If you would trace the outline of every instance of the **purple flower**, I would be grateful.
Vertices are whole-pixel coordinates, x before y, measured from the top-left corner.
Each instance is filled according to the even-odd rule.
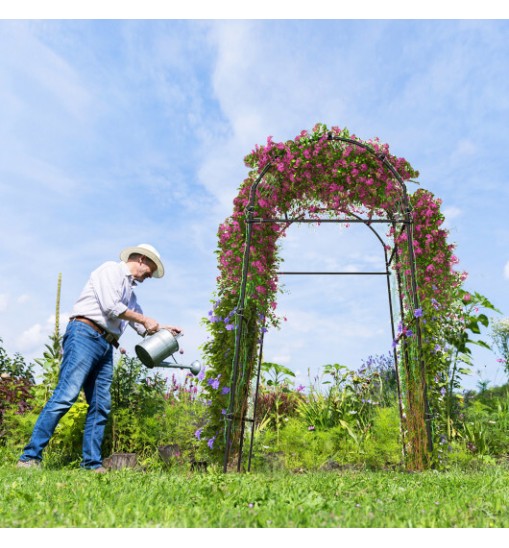
[[[225,387],[222,388],[221,393],[222,394],[224,395],[229,393],[230,392],[230,388],[225,386]]]
[[[214,378],[208,379],[207,383],[215,390],[217,390],[219,387],[220,383],[219,378],[222,376],[220,375],[219,374],[217,378]]]
[[[216,438],[216,436],[213,436],[215,437],[210,438],[207,443],[208,446],[211,450],[213,447],[213,445]]]
[[[412,330],[410,329],[408,329],[405,333],[406,336],[408,337],[412,337],[414,334]]]
[[[235,329],[235,326],[232,324],[227,324],[226,326],[226,330],[230,331]]]
[[[309,426],[308,427],[308,431],[313,431],[315,430],[315,426],[311,425]]]
[[[305,389],[304,385],[300,384],[302,385],[299,385],[296,389],[297,392],[301,392]]]
[[[208,380],[208,384],[215,390],[217,390],[219,388],[219,384],[220,384],[218,379],[217,378],[215,379],[210,379]]]
[[[422,317],[423,315],[423,313],[422,308],[418,308],[414,310],[414,317],[417,318]]]
[[[199,440],[201,439],[201,435],[203,430],[203,428],[199,428],[201,429],[196,430],[195,434],[194,434],[197,439]]]

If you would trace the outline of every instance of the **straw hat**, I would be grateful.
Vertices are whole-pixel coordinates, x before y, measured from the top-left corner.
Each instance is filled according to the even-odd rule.
[[[159,252],[152,246],[148,244],[140,244],[135,247],[129,247],[122,250],[120,254],[120,259],[126,263],[131,254],[137,253],[145,256],[154,262],[157,266],[157,268],[153,275],[154,278],[162,278],[164,275],[164,267],[161,260]]]

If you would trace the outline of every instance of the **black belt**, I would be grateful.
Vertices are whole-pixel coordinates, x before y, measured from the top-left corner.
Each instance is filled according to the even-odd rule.
[[[93,328],[97,332],[103,336],[106,340],[116,348],[119,348],[119,344],[117,339],[114,335],[110,333],[105,330],[94,321],[82,316],[76,316],[73,318],[71,318],[71,321],[75,320],[86,324]]]

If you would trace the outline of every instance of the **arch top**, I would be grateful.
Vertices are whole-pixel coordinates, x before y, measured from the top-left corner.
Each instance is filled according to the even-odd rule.
[[[245,159],[245,164],[253,169],[242,185],[238,196],[234,201],[235,210],[267,209],[268,217],[275,217],[274,212],[286,213],[309,206],[311,212],[318,202],[322,202],[333,212],[342,208],[363,207],[373,210],[384,210],[393,215],[406,215],[408,211],[408,195],[405,181],[417,177],[419,173],[403,158],[398,158],[390,154],[388,146],[375,139],[367,142],[350,135],[349,131],[336,128],[329,130],[324,124],[317,124],[311,133],[303,131],[295,139],[275,144],[270,136],[265,147],[257,146]],[[330,147],[332,143],[343,145],[338,147]]]

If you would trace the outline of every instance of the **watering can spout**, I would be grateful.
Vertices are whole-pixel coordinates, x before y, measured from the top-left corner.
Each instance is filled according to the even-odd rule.
[[[178,364],[180,363],[161,362],[157,367],[177,368],[180,369],[189,369],[192,374],[196,376],[200,373],[201,369],[201,364],[199,360],[194,360],[190,365]]]

